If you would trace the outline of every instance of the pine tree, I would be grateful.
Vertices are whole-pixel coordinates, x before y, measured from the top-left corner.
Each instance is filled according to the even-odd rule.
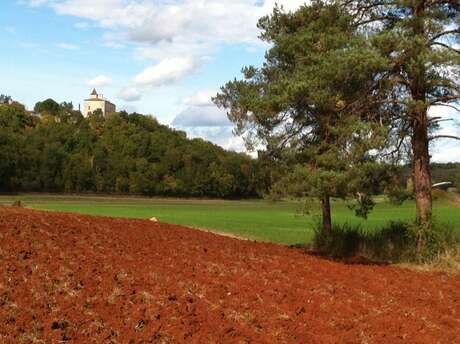
[[[392,96],[384,101],[381,106],[396,106],[400,108],[390,119],[397,142],[393,151],[397,152],[407,142],[411,150],[417,214],[416,218],[421,230],[429,230],[432,225],[432,187],[429,146],[431,141],[441,138],[459,139],[452,136],[435,135],[441,119],[430,116],[430,109],[436,106],[452,108],[459,112],[458,103],[460,99],[460,52],[458,45],[460,38],[460,2],[451,0],[444,1],[436,0],[368,0],[352,1],[343,0],[338,1],[354,19],[354,25],[368,35],[369,39],[387,60],[387,70],[379,76],[380,81],[379,88],[373,92],[384,92]]]
[[[372,151],[381,149],[385,142],[386,126],[382,121],[381,107],[369,102],[364,95],[374,87],[376,76],[382,69],[386,62],[353,25],[353,20],[339,5],[322,1],[315,1],[293,13],[287,13],[277,6],[272,15],[260,19],[261,38],[272,46],[266,54],[266,60],[262,68],[248,67],[243,69],[244,79],[231,81],[224,86],[214,100],[217,105],[228,110],[229,119],[236,124],[236,132],[244,137],[249,147],[264,146],[274,160],[283,161],[287,167],[286,174],[277,189],[298,196],[313,196],[321,199],[324,231],[330,231],[332,226],[330,197],[355,197],[359,201],[361,214],[366,215],[372,205],[367,194],[373,185],[365,180],[373,174],[368,172],[375,166]]]

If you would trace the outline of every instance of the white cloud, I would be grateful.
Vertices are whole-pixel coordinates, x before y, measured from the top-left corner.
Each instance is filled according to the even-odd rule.
[[[185,127],[224,127],[233,126],[233,124],[229,121],[225,110],[221,110],[212,102],[212,98],[217,94],[217,90],[203,89],[183,99],[182,104],[186,106],[172,121],[172,125],[184,128]]]
[[[79,48],[79,46],[74,44],[62,42],[61,43],[57,43],[56,46],[62,49],[69,50],[78,50]]]
[[[136,45],[135,54],[136,58],[156,60],[157,61],[176,56],[186,56],[197,60],[201,58],[201,62],[206,61],[207,57],[215,52],[216,46],[213,42],[199,41],[194,41],[189,38],[177,36],[170,39],[161,41],[154,44],[141,43]],[[120,37],[110,35],[112,42],[116,42]]]
[[[188,137],[195,138],[202,138],[209,141],[219,145],[225,149],[240,152],[245,152],[245,147],[244,142],[242,138],[234,135],[231,127],[195,127],[191,128],[180,128],[187,132]]]
[[[285,10],[290,11],[291,11],[295,10],[306,3],[308,3],[311,1],[307,0],[266,0],[263,6],[264,10],[262,10],[266,13],[270,13],[275,6],[275,4],[281,5]]]
[[[132,102],[140,100],[142,96],[140,91],[137,88],[133,87],[128,87],[123,89],[119,92],[118,97],[123,100],[128,102]]]
[[[123,104],[125,105],[121,105],[118,110],[121,111],[125,111],[129,113],[134,113],[138,111],[136,106],[135,106],[128,104]]]
[[[457,111],[454,109],[450,107],[444,106],[432,106],[429,111],[429,115],[433,117],[440,117],[443,119],[455,118]]]
[[[303,4],[307,0],[267,0],[263,2],[254,0],[145,0],[141,1],[135,0],[32,0],[30,3],[36,6],[46,4],[54,9],[58,14],[75,16],[90,21],[105,29],[104,36],[110,46],[115,47],[121,47],[131,43],[137,45],[135,55],[143,58],[151,59],[156,62],[179,57],[191,59],[200,64],[205,63],[204,57],[212,54],[221,44],[246,44],[250,46],[261,46],[257,37],[259,33],[256,24],[259,18],[271,12],[275,2],[283,6],[288,10],[292,10]],[[144,71],[141,75],[149,74],[154,67]],[[179,77],[184,77],[189,73],[179,73]],[[189,68],[188,72],[192,72],[194,68]]]
[[[236,137],[233,133],[233,125],[227,117],[226,111],[220,109],[212,103],[211,98],[217,94],[217,90],[207,89],[203,89],[183,99],[181,103],[187,107],[178,113],[171,123],[171,125],[186,132],[191,138],[199,137],[203,138],[221,146],[226,149],[237,151],[245,151],[244,141],[240,137]]]
[[[197,66],[195,61],[189,58],[176,57],[162,60],[157,64],[147,68],[135,77],[135,82],[140,85],[149,86],[159,86],[176,81],[196,70]]]
[[[109,77],[105,75],[100,75],[88,81],[87,84],[94,87],[98,87],[107,86],[111,84],[112,84],[112,79]]]
[[[198,92],[189,97],[185,98],[183,101],[184,104],[190,106],[206,106],[213,105],[212,100],[213,96],[214,98],[218,92],[215,90],[202,90]]]
[[[229,150],[240,151],[245,151],[244,141],[241,137],[236,137],[233,133],[233,125],[227,117],[226,111],[217,108],[212,102],[211,98],[218,93],[214,90],[206,89],[197,92],[182,100],[182,104],[186,106],[182,111],[178,113],[171,123],[175,127],[187,132],[188,136],[193,138],[198,137],[208,140]]]
[[[129,6],[133,1],[115,0],[100,0],[96,1],[92,0],[59,0],[55,1],[39,0],[34,0],[36,1],[48,3],[54,8],[57,13],[95,20],[102,20],[123,9],[123,5]]]
[[[435,144],[434,148],[432,148],[431,152],[433,156],[433,161],[442,163],[453,162],[460,162],[460,142],[450,139],[444,139],[446,140],[439,141]]]
[[[460,162],[460,142],[456,140],[446,138],[444,139],[440,139],[433,142],[430,148],[430,152],[433,157],[432,160],[436,162]],[[429,112],[430,116],[435,117],[439,117],[446,122],[439,123],[443,125],[439,131],[435,132],[434,135],[441,135],[460,136],[460,127],[453,122],[452,119],[458,118],[458,112],[452,108],[444,106],[437,106],[431,108]]]
[[[232,127],[233,125],[228,119],[225,111],[219,109],[215,106],[210,105],[206,106],[192,106],[188,107],[177,115],[174,119],[172,123],[174,126],[183,127]]]

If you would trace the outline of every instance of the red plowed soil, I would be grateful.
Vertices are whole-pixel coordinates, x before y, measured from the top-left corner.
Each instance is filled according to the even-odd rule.
[[[460,336],[460,277],[439,273],[419,273],[394,267],[347,265],[309,256],[301,250],[275,245],[241,241],[181,227],[138,220],[117,219],[42,212],[0,207],[0,343],[57,343],[63,341],[79,343],[390,343],[458,343]]]

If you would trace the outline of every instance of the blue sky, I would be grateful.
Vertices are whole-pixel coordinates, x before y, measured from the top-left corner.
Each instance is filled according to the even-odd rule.
[[[58,101],[72,101],[77,107],[94,87],[119,108],[153,115],[161,122],[185,130],[191,136],[201,136],[229,149],[244,150],[242,141],[232,135],[232,127],[223,111],[218,110],[209,100],[226,81],[239,77],[243,65],[261,65],[266,47],[257,38],[256,20],[271,11],[276,0],[37,0],[9,0],[2,2],[0,17],[1,70],[0,93],[8,94],[31,108],[38,101],[51,97]],[[460,145],[450,140],[433,147],[434,159],[438,161],[460,161]],[[296,9],[303,0],[277,0],[288,9]],[[452,115],[444,109],[437,109],[436,113],[446,117]],[[457,130],[447,126],[444,131],[451,134]]]

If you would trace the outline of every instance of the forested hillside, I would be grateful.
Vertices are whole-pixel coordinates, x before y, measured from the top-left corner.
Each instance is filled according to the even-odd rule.
[[[269,191],[271,183],[280,178],[279,167],[264,156],[256,160],[244,154],[226,151],[220,147],[201,139],[188,139],[185,133],[160,124],[154,117],[133,113],[120,112],[105,118],[97,112],[86,118],[69,103],[57,103],[50,99],[37,103],[33,112],[26,111],[23,105],[5,96],[0,96],[0,192],[84,192],[123,193],[164,196],[219,197],[230,198],[257,197]],[[457,163],[444,164],[433,164],[433,180],[457,182],[459,167]],[[410,174],[409,165],[401,169],[403,185]]]
[[[111,115],[106,118],[97,112],[85,118],[68,103],[59,104],[50,99],[36,104],[34,113],[28,112],[22,104],[12,101],[10,97],[0,96],[0,192],[25,191],[54,192],[111,192],[151,195],[207,197],[256,197],[260,190],[257,163],[247,155],[228,151],[201,139],[188,139],[185,133],[160,124],[153,117],[122,112]]]

